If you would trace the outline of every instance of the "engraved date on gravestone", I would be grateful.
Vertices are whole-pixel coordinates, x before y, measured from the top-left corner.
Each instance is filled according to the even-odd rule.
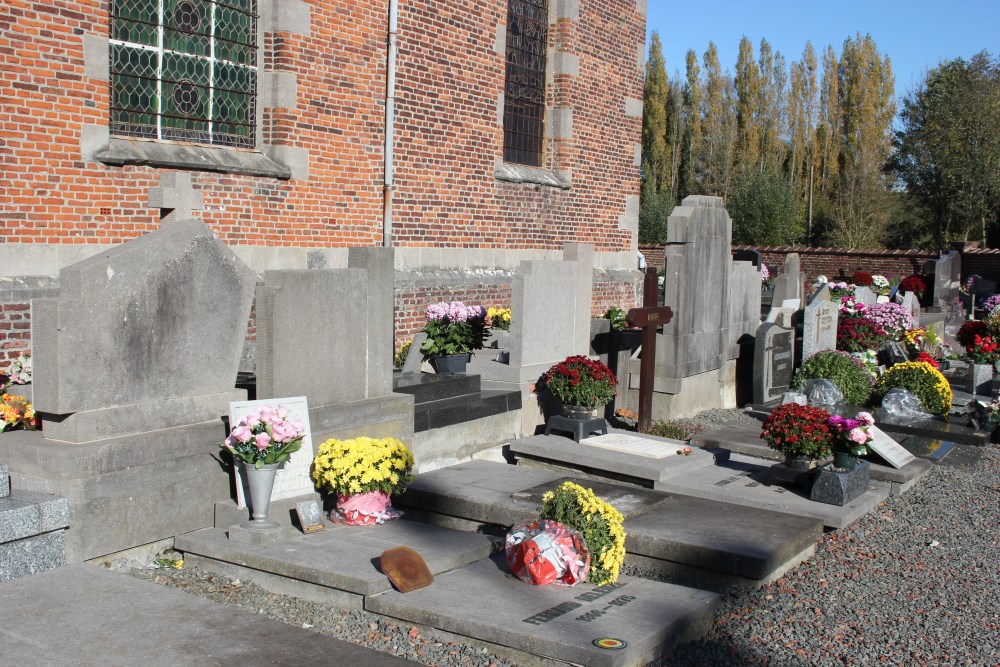
[[[598,587],[591,591],[577,595],[574,599],[582,602],[568,601],[564,602],[522,620],[522,622],[534,625],[542,625],[582,607],[583,603],[595,601],[627,585],[623,583],[615,583]],[[631,596],[618,596],[630,598],[629,602],[637,598]],[[581,616],[576,619],[589,621],[594,619],[585,619]],[[613,606],[622,606],[621,602]],[[601,612],[598,617],[607,612]]]
[[[596,609],[575,618],[584,622],[590,622],[603,616],[616,607],[622,607],[637,599],[637,597],[629,595],[621,595],[609,601],[608,605],[601,609]]]

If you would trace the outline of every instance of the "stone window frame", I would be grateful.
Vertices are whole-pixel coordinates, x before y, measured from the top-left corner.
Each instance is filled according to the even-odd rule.
[[[554,87],[561,84],[556,82],[556,75],[579,76],[579,60],[577,56],[555,48],[552,36],[560,20],[579,21],[579,3],[571,0],[548,0],[549,26],[546,65],[546,99],[543,140],[543,165],[535,166],[507,162],[503,160],[504,148],[503,133],[504,127],[506,75],[506,45],[507,19],[497,26],[495,51],[503,58],[504,72],[502,78],[505,84],[498,98],[497,111],[501,135],[500,154],[495,163],[495,178],[499,181],[540,185],[566,190],[572,188],[572,172],[561,165],[559,142],[572,139],[572,108],[554,106],[554,101],[559,91],[554,91]]]
[[[265,34],[283,32],[309,37],[311,24],[311,10],[305,0],[257,0],[257,53],[258,73],[254,123],[256,128],[253,148],[239,148],[114,136],[110,135],[110,111],[101,125],[87,125],[82,128],[80,147],[83,159],[100,162],[109,166],[146,165],[156,167],[290,179],[304,179],[308,177],[308,151],[294,146],[265,144],[263,139],[269,132],[264,123],[264,110],[278,107],[294,109],[297,103],[297,88],[294,74],[266,69]],[[90,79],[108,82],[110,96],[110,62],[111,40],[105,35],[83,35],[85,73]]]

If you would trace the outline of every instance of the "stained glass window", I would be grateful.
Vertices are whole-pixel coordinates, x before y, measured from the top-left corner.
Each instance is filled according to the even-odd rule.
[[[111,133],[116,136],[252,148],[255,144],[257,61],[257,27],[256,0],[111,0],[110,70],[111,90]]]
[[[504,161],[536,166],[542,165],[544,126],[546,66],[548,19],[548,0],[509,0],[506,39],[506,63],[504,125]]]

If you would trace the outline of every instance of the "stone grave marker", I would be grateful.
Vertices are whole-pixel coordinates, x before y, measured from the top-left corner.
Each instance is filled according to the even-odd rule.
[[[305,396],[284,398],[234,402],[230,406],[230,422],[233,427],[242,419],[259,407],[266,405],[274,407],[283,406],[288,409],[290,418],[303,424],[305,431],[301,448],[292,454],[282,468],[277,472],[271,497],[272,502],[279,500],[301,496],[314,492],[315,488],[310,476],[310,469],[314,456],[314,451],[310,426],[308,403]],[[248,493],[239,466],[233,466],[236,477],[237,503],[241,509],[247,507],[246,500]]]
[[[873,440],[868,445],[871,449],[893,467],[897,469],[901,468],[917,458],[890,436],[880,429],[874,426],[870,426],[869,429],[873,436]]]
[[[794,353],[794,329],[782,326],[775,322],[765,322],[757,330],[754,366],[754,403],[766,404],[778,399],[788,390],[792,380]]]
[[[799,255],[791,252],[786,258],[782,272],[775,278],[775,286],[774,303],[781,303],[786,300],[797,299],[801,301],[804,297],[803,277],[801,272]]]
[[[581,440],[581,444],[602,448],[624,453],[658,459],[677,455],[690,448],[682,442],[677,443],[658,441],[622,433],[612,433],[604,435],[589,437]]]
[[[961,255],[953,250],[938,259],[934,264],[934,270],[935,276],[933,294],[933,306],[941,308],[949,308],[953,306],[955,298],[959,295],[961,268]]]
[[[907,291],[904,295],[902,304],[913,318],[915,324],[919,324],[920,310],[920,305],[916,294]]]
[[[405,373],[414,372],[420,372],[423,361],[423,355],[420,350],[427,338],[427,334],[423,332],[418,332],[413,337],[411,346],[408,353],[401,370]]]
[[[385,550],[379,558],[379,568],[389,579],[398,591],[402,593],[408,593],[430,585],[434,582],[434,577],[420,554],[408,546],[400,546]]]
[[[810,303],[822,300],[823,301],[831,301],[831,296],[829,284],[825,283],[815,289],[809,300]]]
[[[830,300],[815,300],[806,307],[804,312],[802,344],[802,360],[806,359],[819,351],[836,349],[836,341],[839,310]]]
[[[855,289],[855,295],[856,301],[863,303],[867,306],[871,306],[875,304],[877,300],[877,295],[867,286],[860,286]]]

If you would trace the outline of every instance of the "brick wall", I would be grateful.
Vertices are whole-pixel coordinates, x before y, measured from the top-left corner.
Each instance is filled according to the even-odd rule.
[[[658,271],[664,268],[665,262],[665,245],[640,244],[638,248],[643,254],[648,267],[655,267]]]
[[[30,349],[30,305],[26,302],[18,303],[0,303],[0,373],[5,372],[10,362],[14,360],[24,352]]]
[[[849,249],[786,246],[782,247],[762,247],[741,245],[732,247],[734,252],[741,250],[755,250],[761,252],[764,262],[770,267],[779,269],[783,266],[787,255],[793,253],[799,253],[802,270],[808,282],[820,274],[832,280],[837,276],[849,277],[854,271],[861,270],[890,277],[895,276],[904,277],[908,275],[922,273],[924,265],[929,261],[934,261],[939,257],[938,253],[912,250],[881,250],[873,251]]]

